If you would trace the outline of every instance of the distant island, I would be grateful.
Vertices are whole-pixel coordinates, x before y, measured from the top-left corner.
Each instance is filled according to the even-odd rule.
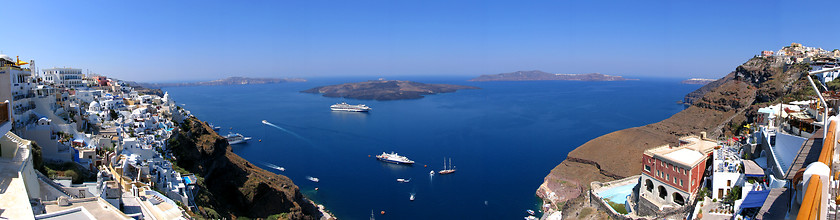
[[[690,84],[701,85],[705,85],[710,83],[714,81],[716,81],[716,79],[709,79],[695,78],[691,78],[680,82],[683,84]]]
[[[427,95],[454,92],[461,89],[481,89],[477,87],[457,85],[441,84],[428,84],[410,81],[392,80],[371,80],[365,82],[347,83],[343,84],[318,87],[302,91],[304,93],[311,93],[322,94],[326,97],[337,97],[366,100],[377,100],[381,101],[386,100],[419,99]]]
[[[259,78],[237,77],[229,77],[227,78],[209,81],[195,82],[167,83],[132,83],[132,85],[137,85],[148,88],[176,87],[183,86],[204,86],[227,85],[234,85],[257,84],[268,84],[290,82],[306,82],[306,79],[296,78]]]
[[[551,80],[574,81],[614,81],[637,80],[639,79],[629,79],[618,76],[607,75],[598,73],[576,74],[554,74],[536,70],[531,71],[521,71],[489,75],[482,75],[468,81],[536,81]]]

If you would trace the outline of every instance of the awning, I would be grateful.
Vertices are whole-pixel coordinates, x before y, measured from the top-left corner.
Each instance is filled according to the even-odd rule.
[[[770,192],[770,190],[766,190],[762,191],[750,191],[744,199],[740,207],[743,208],[757,208],[762,207],[766,200]]]
[[[751,160],[743,160],[744,170],[745,176],[748,177],[764,177],[764,171],[755,161]]]

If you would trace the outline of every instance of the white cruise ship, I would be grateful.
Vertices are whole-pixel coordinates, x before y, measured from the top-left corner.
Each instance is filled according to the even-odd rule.
[[[331,110],[336,111],[340,111],[359,112],[367,112],[371,110],[371,108],[363,104],[355,105],[351,105],[344,102],[340,103],[338,103],[330,106]]]
[[[246,142],[252,138],[250,137],[245,137],[242,135],[238,133],[232,133],[225,136],[226,140],[230,143],[228,144],[237,144]]]
[[[377,159],[381,160],[381,161],[399,164],[414,164],[414,161],[407,158],[407,157],[399,155],[396,153],[386,153],[384,152],[380,155],[376,155]]]

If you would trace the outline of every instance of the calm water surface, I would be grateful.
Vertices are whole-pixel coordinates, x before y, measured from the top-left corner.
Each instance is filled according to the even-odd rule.
[[[377,101],[349,100],[297,92],[317,86],[368,80],[372,78],[322,78],[303,83],[165,88],[175,100],[199,118],[223,127],[219,133],[237,132],[254,138],[249,144],[233,145],[234,152],[265,169],[287,176],[293,180],[307,197],[324,205],[341,219],[368,219],[372,210],[376,212],[376,219],[522,219],[527,208],[537,210],[540,201],[533,195],[546,174],[566,157],[567,153],[589,140],[612,131],[656,122],[682,110],[683,106],[676,103],[686,94],[700,86],[679,84],[677,79],[644,79],[639,81],[609,82],[536,81],[532,82],[466,82],[467,78],[449,77],[404,77],[400,80],[412,80],[426,83],[445,83],[476,86],[482,88],[428,96],[417,100]],[[394,151],[418,162],[412,166],[396,165],[378,162],[373,155]],[[370,113],[331,112],[328,106],[343,101],[353,104],[364,103],[374,108]],[[441,170],[444,158],[450,158],[458,171],[454,174],[429,176],[429,170]],[[273,170],[266,163],[284,167],[286,171]],[[398,183],[397,178],[411,178],[410,183]],[[320,183],[308,181],[307,176],[319,177]],[[408,201],[411,193],[416,193],[416,201]],[[262,124],[264,119],[280,128]]]

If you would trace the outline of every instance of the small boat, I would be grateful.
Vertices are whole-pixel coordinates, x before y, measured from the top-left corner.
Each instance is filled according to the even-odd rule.
[[[414,201],[415,199],[415,194],[413,193],[411,194],[410,195],[410,199],[409,197],[410,201]]]
[[[406,183],[410,182],[411,179],[410,178],[408,179],[404,179],[401,178],[397,179],[397,181],[402,183]]]
[[[457,170],[452,166],[451,159],[450,157],[449,160],[449,168],[447,168],[446,164],[446,160],[444,160],[444,169],[439,171],[438,173],[442,175],[446,174],[450,174],[455,172]]]
[[[207,124],[213,129],[211,130],[218,131],[219,131],[221,127],[219,126],[215,126],[212,124]]]
[[[229,144],[237,144],[244,143],[251,139],[251,137],[246,137],[238,133],[231,133],[225,136],[225,137]]]
[[[529,209],[525,211],[530,215],[535,215],[535,212],[532,210]]]
[[[285,171],[285,168],[284,167],[280,167],[273,164],[267,163],[265,165],[273,169],[275,169],[281,171]]]
[[[523,218],[526,220],[536,220],[537,218],[533,216],[528,216]]]
[[[434,170],[431,170],[429,174],[431,175],[429,176],[434,176],[434,172],[435,174]]]
[[[314,182],[318,182],[321,181],[317,178],[309,176],[306,177],[306,178],[311,181]]]

